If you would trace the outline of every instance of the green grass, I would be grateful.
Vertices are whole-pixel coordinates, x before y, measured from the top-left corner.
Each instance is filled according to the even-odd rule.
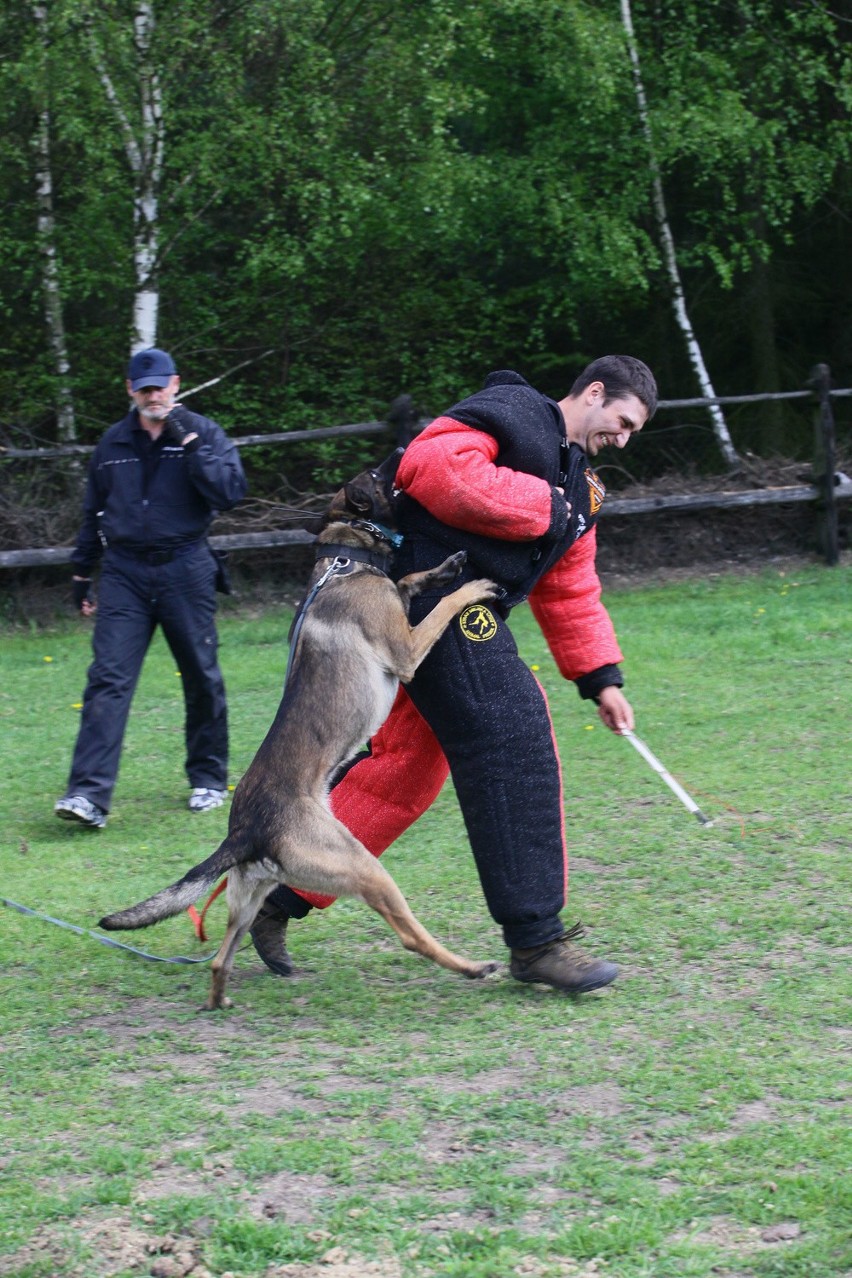
[[[526,609],[512,621],[524,655],[547,686],[562,751],[572,865],[567,921],[586,920],[589,948],[622,964],[622,978],[608,991],[574,1000],[500,976],[470,984],[406,954],[376,915],[348,901],[292,927],[292,951],[311,973],[290,983],[271,977],[248,948],[236,959],[231,1012],[199,1015],[209,969],[152,963],[9,909],[0,909],[3,1104],[0,1113],[0,1276],[143,1274],[182,1251],[213,1275],[299,1275],[476,1278],[594,1274],[614,1278],[832,1278],[851,1273],[848,1116],[843,1108],[848,1066],[848,862],[852,801],[848,745],[852,572],[813,565],[793,574],[725,577],[609,593],[640,733],[717,823],[702,830],[628,744],[611,735],[558,674]],[[225,810],[193,817],[185,810],[180,685],[164,644],[155,642],[134,704],[113,814],[105,832],[77,830],[55,821],[51,804],[63,792],[89,652],[84,628],[2,636],[3,820],[0,895],[88,930],[103,912],[133,903],[210,853],[227,826]],[[505,957],[481,897],[455,798],[450,787],[385,861],[420,917],[438,937],[472,957]],[[222,619],[222,660],[229,691],[234,779],[246,768],[276,709],[285,665],[287,612],[231,613]],[[221,900],[208,914],[214,944],[200,947],[185,916],[128,939],[162,956],[211,953],[223,926]],[[781,1224],[796,1236],[776,1242],[763,1234]]]

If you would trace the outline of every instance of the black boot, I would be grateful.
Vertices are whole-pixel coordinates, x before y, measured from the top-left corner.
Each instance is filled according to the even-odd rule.
[[[287,926],[291,918],[302,919],[311,911],[311,905],[284,884],[273,890],[264,901],[250,929],[250,937],[260,958],[273,973],[285,977],[291,976],[298,971],[294,964],[285,944]]]
[[[250,937],[257,953],[267,967],[274,973],[283,977],[291,976],[294,971],[294,965],[285,945],[286,931],[290,916],[265,902],[261,907],[250,929]]]

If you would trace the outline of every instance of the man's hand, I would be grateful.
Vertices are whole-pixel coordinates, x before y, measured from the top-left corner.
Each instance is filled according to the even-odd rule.
[[[72,576],[72,594],[75,606],[86,618],[93,615],[96,610],[96,604],[91,596],[92,578]]]
[[[572,506],[571,502],[566,499],[566,505],[569,516],[572,510]],[[563,487],[557,487],[556,490],[564,499],[565,494]]]
[[[632,708],[618,686],[608,686],[601,690],[598,696],[598,713],[603,723],[614,732],[619,733],[625,730],[633,731],[634,725],[634,718]]]
[[[193,427],[191,414],[181,404],[177,404],[172,407],[164,421],[164,434],[182,446],[198,438],[197,434]]]

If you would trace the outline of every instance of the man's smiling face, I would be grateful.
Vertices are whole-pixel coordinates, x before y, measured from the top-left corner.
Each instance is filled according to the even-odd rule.
[[[578,444],[590,457],[594,457],[605,447],[610,446],[624,448],[632,435],[638,433],[647,420],[647,409],[639,398],[631,394],[605,403],[605,389],[602,382],[594,382],[574,401],[569,401],[571,412],[566,417],[566,432],[568,440]]]

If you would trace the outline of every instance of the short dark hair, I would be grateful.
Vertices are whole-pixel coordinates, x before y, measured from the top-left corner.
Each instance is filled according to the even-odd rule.
[[[605,388],[605,403],[634,394],[645,406],[650,420],[656,410],[658,395],[657,384],[651,371],[645,363],[634,357],[622,355],[608,355],[596,359],[586,367],[573,384],[569,393],[569,397],[577,397],[591,384],[596,381],[602,382]]]

